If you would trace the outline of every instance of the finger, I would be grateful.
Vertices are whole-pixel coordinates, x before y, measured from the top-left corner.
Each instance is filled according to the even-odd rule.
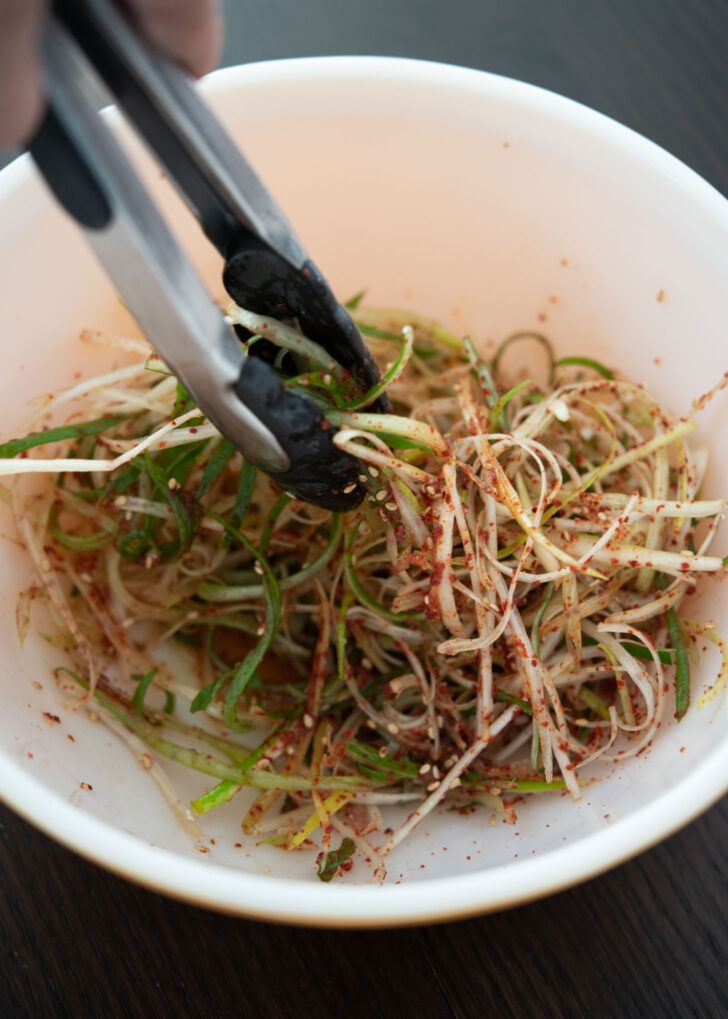
[[[24,142],[32,134],[40,119],[43,107],[42,77],[39,60],[39,47],[40,31],[46,8],[46,0],[0,0],[0,108],[0,148]]]
[[[222,18],[218,0],[130,0],[130,7],[137,16],[141,30],[163,53],[179,63],[194,75],[199,76],[208,72],[215,66],[221,46],[222,36]]]

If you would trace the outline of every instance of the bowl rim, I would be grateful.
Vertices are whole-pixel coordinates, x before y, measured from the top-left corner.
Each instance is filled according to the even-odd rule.
[[[728,738],[682,780],[635,813],[613,822],[608,828],[537,856],[489,869],[475,869],[470,873],[383,886],[338,884],[332,885],[244,872],[203,859],[190,858],[149,843],[81,810],[48,788],[0,749],[0,799],[20,816],[72,851],[135,883],[198,906],[256,919],[321,927],[382,927],[445,921],[507,908],[572,887],[630,859],[682,828],[728,792]],[[581,104],[534,85],[471,68],[399,57],[336,56],[273,60],[222,69],[207,77],[203,87],[210,96],[229,94],[240,86],[350,80],[436,85],[480,94],[555,118],[573,130],[590,135],[677,188],[688,202],[697,203],[728,231],[728,202],[716,189],[672,155],[634,131]],[[0,204],[35,173],[28,156],[22,156],[0,172]]]

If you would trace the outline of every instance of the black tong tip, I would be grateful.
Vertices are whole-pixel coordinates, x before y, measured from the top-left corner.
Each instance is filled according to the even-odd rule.
[[[334,512],[345,512],[356,508],[364,498],[367,489],[360,479],[362,469],[358,461],[338,448],[333,440],[335,429],[311,400],[284,388],[272,368],[259,358],[249,356],[237,385],[238,396],[277,436],[292,465],[288,471],[270,474],[271,478],[286,491],[298,498]]]

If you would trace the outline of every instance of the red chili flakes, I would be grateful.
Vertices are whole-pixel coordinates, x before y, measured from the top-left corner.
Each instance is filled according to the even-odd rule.
[[[86,782],[81,782],[80,784],[80,788],[86,791],[92,791],[93,789],[92,785]]]
[[[660,303],[664,302],[665,298],[665,291],[662,289],[660,289],[657,294],[656,299],[658,303]]]
[[[43,712],[43,718],[50,724],[60,724],[61,720],[57,715],[52,714],[49,712]]]
[[[70,742],[75,743],[75,738],[72,734],[68,733],[67,736],[67,738]]]

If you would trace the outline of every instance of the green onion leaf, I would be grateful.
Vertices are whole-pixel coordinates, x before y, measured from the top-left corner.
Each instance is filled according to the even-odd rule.
[[[691,683],[690,666],[687,648],[678,615],[672,606],[666,613],[666,621],[668,636],[674,650],[675,660],[675,695],[676,717],[679,722],[687,711],[690,701],[690,687]]]
[[[177,558],[190,548],[196,532],[198,524],[199,512],[194,509],[190,509],[182,497],[176,490],[172,490],[168,487],[169,477],[166,471],[153,460],[149,453],[144,452],[144,465],[146,470],[160,495],[170,508],[179,536],[179,541],[168,544],[164,549],[160,549],[165,558],[171,559]]]
[[[209,684],[198,692],[192,701],[190,707],[191,712],[195,713],[206,710],[220,691],[227,685],[233,673],[232,669],[222,674],[213,682]]]
[[[603,377],[608,380],[613,380],[615,377],[613,372],[599,361],[587,357],[577,356],[567,356],[559,359],[554,362],[554,367],[571,366],[582,366],[592,369]]]
[[[282,605],[280,592],[276,579],[264,554],[253,546],[249,540],[227,520],[208,509],[204,512],[223,526],[226,531],[252,554],[262,568],[262,578],[266,608],[264,628],[258,642],[234,671],[225,698],[223,714],[226,725],[233,730],[241,728],[237,717],[238,702],[269,648],[280,626]]]
[[[513,333],[500,344],[492,360],[491,369],[494,376],[498,375],[502,360],[508,348],[517,343],[525,341],[535,341],[543,347],[547,357],[548,365],[548,382],[552,383],[555,366],[555,359],[552,345],[548,339],[540,333],[529,331]]]
[[[223,439],[219,444],[213,455],[205,466],[196,494],[197,499],[200,500],[207,492],[235,454],[235,448],[228,440]]]
[[[145,715],[145,698],[151,684],[158,672],[158,668],[154,667],[144,675],[135,674],[131,677],[137,681],[137,687],[131,700],[136,711],[141,715]]]
[[[579,687],[578,696],[585,705],[601,718],[607,721],[610,721],[610,715],[609,708],[605,701],[588,686],[584,683]]]
[[[173,408],[173,417],[178,417],[190,410],[194,408],[195,404],[192,398],[187,390],[181,382],[177,381],[176,396]]]
[[[224,544],[228,545],[233,541],[233,536],[240,527],[247,513],[253,494],[257,473],[256,467],[247,460],[243,462],[238,489],[235,502],[229,516],[229,527],[226,531],[222,540]]]
[[[344,837],[339,848],[322,855],[317,872],[318,877],[324,882],[330,882],[345,862],[352,856],[355,851],[355,844],[352,839],[348,837]]]
[[[367,291],[366,289],[362,289],[345,302],[344,307],[348,310],[356,310],[359,306],[366,295]]]
[[[499,689],[496,695],[495,700],[498,702],[505,702],[517,705],[526,715],[533,715],[533,710],[531,704],[524,700]]]
[[[490,414],[490,427],[492,431],[506,431],[508,426],[504,416],[504,412],[507,405],[516,394],[527,386],[533,385],[532,380],[527,379],[513,387],[499,398],[492,408]]]
[[[83,423],[71,424],[36,432],[22,438],[12,439],[0,445],[0,458],[7,459],[13,458],[30,449],[58,441],[96,435],[109,429],[120,423],[125,418],[117,416],[107,416]]]

